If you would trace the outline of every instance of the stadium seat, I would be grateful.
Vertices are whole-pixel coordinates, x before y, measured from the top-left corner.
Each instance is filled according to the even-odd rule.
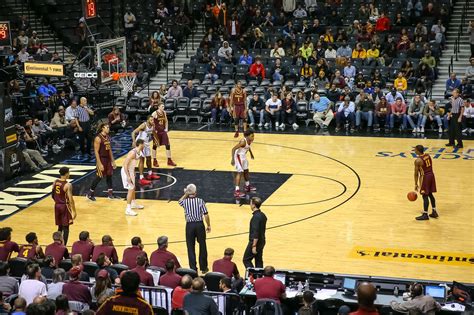
[[[131,115],[135,115],[135,116],[138,122],[138,120],[139,116],[137,115],[139,107],[140,102],[140,98],[136,96],[132,96],[134,97],[131,97],[126,107],[125,112],[127,114]]]
[[[167,309],[162,307],[154,306],[153,307],[153,311],[155,315],[167,315],[169,314]]]
[[[340,307],[346,303],[341,299],[329,298],[330,299],[321,300],[316,303],[318,303],[318,307],[320,314],[327,315],[337,315]]]
[[[188,121],[191,119],[197,119],[198,123],[201,123],[202,119],[199,112],[201,108],[201,104],[202,102],[200,98],[195,98],[191,99],[189,104]]]
[[[186,268],[177,268],[175,272],[181,276],[188,275],[192,277],[193,279],[197,277],[198,275],[196,271],[192,269]]]
[[[185,64],[183,65],[182,78],[185,79],[193,79],[194,77],[195,68],[194,64]]]
[[[15,257],[15,258],[9,260],[10,272],[10,276],[15,277],[22,277],[22,276],[25,272],[25,268],[27,260],[27,259],[19,257]]]
[[[311,120],[312,122],[312,117],[309,117],[308,104],[306,101],[298,101],[297,106],[297,110],[296,114],[297,120],[302,121],[304,121],[307,127],[309,124]]]
[[[268,314],[279,315],[283,315],[283,311],[280,304],[276,303],[276,301],[271,299],[259,299],[251,309],[251,314],[253,311],[253,314],[258,315],[264,315]]]
[[[173,118],[173,122],[175,122],[180,118],[184,118],[187,124],[188,120],[189,106],[189,98],[185,97],[179,97],[177,100],[176,109],[176,113]]]
[[[127,103],[127,101],[126,97],[122,96],[120,96],[116,98],[115,105],[121,107],[121,108],[126,107]]]
[[[208,98],[202,101],[201,107],[199,111],[199,115],[202,117],[201,122],[202,120],[202,119],[206,119],[209,123],[211,116],[211,104],[212,100]]]
[[[165,108],[164,109],[168,117],[168,118],[172,118],[176,112],[176,99],[172,98],[167,98],[169,99],[166,99],[164,104]]]
[[[204,275],[204,279],[208,291],[219,291],[219,284],[221,279],[226,277],[226,275],[220,272],[209,272]]]
[[[72,264],[71,259],[64,259],[59,262],[58,267],[63,269],[67,272],[73,267]]]
[[[84,263],[83,261],[84,270],[91,278],[95,278],[95,273],[99,268],[99,266],[97,264],[97,263],[90,261],[85,261]]]

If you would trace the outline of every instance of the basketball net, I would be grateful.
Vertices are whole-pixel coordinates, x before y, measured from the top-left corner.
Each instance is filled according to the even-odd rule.
[[[119,84],[122,88],[122,95],[126,96],[133,90],[133,86],[136,78],[136,73],[116,73],[116,72],[112,74],[112,78],[116,81],[118,77],[118,79]]]

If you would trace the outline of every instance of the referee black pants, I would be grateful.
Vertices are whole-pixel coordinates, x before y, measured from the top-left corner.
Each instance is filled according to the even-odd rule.
[[[80,125],[83,131],[78,133],[79,138],[79,142],[81,153],[83,154],[88,153],[86,154],[91,154],[91,148],[92,140],[90,132],[91,134],[91,125],[90,121],[86,122],[80,122]]]
[[[257,253],[253,255],[252,249],[253,241],[249,241],[244,253],[243,257],[243,261],[245,268],[252,268],[254,267],[259,268],[263,268],[263,250],[265,245],[265,241],[257,243]],[[255,258],[255,266],[253,265],[252,260],[254,260]]]
[[[190,268],[197,271],[196,259],[195,248],[195,244],[196,238],[199,245],[199,266],[201,271],[208,271],[208,267],[206,237],[206,233],[204,223],[201,221],[197,222],[186,222],[186,242],[188,255],[188,259]]]
[[[462,137],[462,122],[458,122],[459,116],[459,114],[452,114],[452,115],[449,121],[449,127],[448,131],[449,137],[449,143],[454,145],[456,139],[458,147],[459,146],[463,146]]]

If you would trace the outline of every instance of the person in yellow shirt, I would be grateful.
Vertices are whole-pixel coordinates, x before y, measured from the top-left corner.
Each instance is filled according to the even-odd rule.
[[[331,28],[327,28],[325,33],[324,36],[323,41],[327,43],[332,43],[334,42],[334,38],[332,34],[332,30]]]
[[[357,43],[355,48],[352,53],[352,59],[363,59],[367,58],[367,53],[365,49],[364,49],[360,43]]]
[[[373,62],[377,62],[380,55],[380,52],[376,45],[375,44],[371,46],[371,48],[366,52],[367,60],[367,64],[369,65]]]
[[[406,93],[407,87],[407,81],[405,77],[403,76],[403,72],[399,72],[396,79],[394,81],[394,86],[398,92],[402,93],[403,95]]]
[[[301,51],[301,55],[304,60],[307,61],[308,61],[308,59],[312,54],[312,49],[309,44],[308,42],[305,42],[302,47],[299,48],[299,51]]]

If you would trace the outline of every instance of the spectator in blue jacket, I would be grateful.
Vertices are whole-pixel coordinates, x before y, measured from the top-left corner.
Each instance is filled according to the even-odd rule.
[[[183,90],[183,96],[188,98],[191,99],[197,97],[199,97],[199,95],[196,89],[196,88],[193,87],[193,82],[192,80],[188,80],[187,85]]]
[[[243,64],[250,65],[253,63],[253,59],[252,56],[249,55],[247,49],[243,49],[242,55],[240,56],[239,60],[239,64]]]
[[[460,80],[456,78],[456,75],[453,71],[450,75],[450,77],[446,82],[445,98],[447,98],[451,96],[453,90],[459,88],[461,84],[461,80]]]
[[[44,98],[46,101],[51,97],[57,93],[57,90],[53,85],[49,84],[48,80],[46,79],[45,78],[42,82],[41,86],[38,89],[38,94],[44,96]]]

